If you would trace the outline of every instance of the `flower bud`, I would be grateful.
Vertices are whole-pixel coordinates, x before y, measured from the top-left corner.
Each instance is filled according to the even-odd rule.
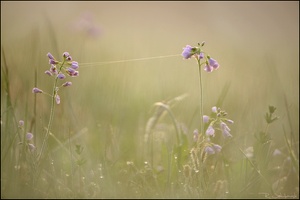
[[[45,73],[46,74],[50,76],[52,76],[52,73],[48,70],[46,70]]]
[[[64,58],[66,58],[71,55],[67,52],[64,52],[63,55]]]
[[[66,78],[65,77],[65,75],[61,73],[60,72],[57,76],[57,78],[62,79]]]
[[[64,87],[71,86],[72,84],[72,82],[65,82],[65,83],[61,85]]]
[[[43,93],[43,91],[38,88],[33,88],[32,91],[32,93]]]
[[[51,59],[55,60],[54,56],[49,52],[48,51],[47,55],[49,59]]]
[[[23,127],[24,126],[24,122],[25,121],[21,120],[19,122],[19,127]]]
[[[29,140],[31,140],[33,138],[33,134],[31,133],[27,133],[26,135],[26,139]]]

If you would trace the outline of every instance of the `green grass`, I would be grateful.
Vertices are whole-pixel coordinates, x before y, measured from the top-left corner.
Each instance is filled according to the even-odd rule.
[[[151,36],[145,31],[133,36],[124,31],[124,39],[120,36],[121,32],[113,32],[101,42],[73,34],[69,35],[49,15],[43,15],[42,21],[45,29],[35,28],[15,40],[3,39],[1,50],[1,198],[299,198],[299,94],[298,57],[299,47],[291,46],[280,52],[280,58],[274,47],[278,41],[273,40],[267,43],[268,48],[254,51],[252,45],[248,48],[238,42],[227,45],[225,39],[221,43],[225,46],[219,47],[213,42],[214,36],[208,36],[212,41],[205,43],[212,57],[217,59],[221,66],[218,70],[211,73],[202,72],[203,90],[203,114],[213,117],[211,107],[216,106],[228,111],[228,117],[235,122],[230,126],[233,137],[224,139],[220,131],[216,130],[216,135],[211,142],[222,145],[222,152],[212,155],[205,154],[204,149],[209,143],[201,133],[197,143],[193,139],[193,131],[199,128],[199,85],[197,64],[195,60],[183,60],[181,56],[98,65],[97,62],[105,62],[168,55],[180,54],[187,40],[169,42],[176,36],[170,36],[170,41],[161,39],[166,37],[163,33],[159,37]],[[47,140],[47,147],[41,160],[37,159],[47,131],[51,106],[51,98],[40,94],[34,95],[31,91],[33,87],[39,87],[48,92],[52,91],[53,81],[43,73],[49,66],[46,54],[50,52],[59,60],[63,51],[69,51],[74,59],[79,62],[80,76],[71,80],[73,85],[60,91],[61,104],[55,106],[53,122]],[[24,139],[27,132],[33,132],[36,151],[30,152]],[[276,106],[276,111],[270,116],[269,106]],[[19,120],[25,120],[25,126],[20,128],[18,124]],[[200,37],[196,33],[189,40]],[[267,117],[280,117],[273,121]],[[81,65],[81,63],[93,63],[90,65]],[[289,69],[283,69],[283,62]],[[139,42],[144,42],[141,47]]]

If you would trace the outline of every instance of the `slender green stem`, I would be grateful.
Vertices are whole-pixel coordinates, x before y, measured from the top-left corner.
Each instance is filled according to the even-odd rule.
[[[56,88],[57,88],[58,77],[56,77],[54,83],[52,94],[51,99],[52,97],[51,106],[50,115],[48,125],[46,132],[45,138],[44,138],[40,153],[38,157],[38,161],[39,161],[46,147],[46,143],[48,139],[52,123],[54,115],[55,101],[56,94],[57,92]],[[64,62],[63,62],[60,67],[58,71],[59,74],[64,64]]]
[[[200,98],[200,133],[203,134],[204,134],[203,119],[203,92],[202,81],[201,68],[200,59],[196,58],[198,63],[199,75],[199,82]]]
[[[54,114],[55,102],[56,87],[58,78],[56,78],[54,84],[53,88],[51,104],[51,108],[49,120],[46,132],[45,138],[44,138],[40,153],[38,157],[38,159],[40,159],[42,155],[44,150],[46,147],[46,142],[48,138],[49,134],[53,119]]]

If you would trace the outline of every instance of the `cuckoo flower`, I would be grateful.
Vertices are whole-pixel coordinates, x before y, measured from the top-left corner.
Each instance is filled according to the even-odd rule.
[[[51,94],[46,93],[42,90],[36,87],[35,86],[32,90],[33,93],[43,93],[51,97],[52,98],[51,105],[50,115],[46,134],[44,138],[40,153],[37,159],[39,160],[44,151],[51,127],[52,122],[54,114],[54,108],[56,104],[60,104],[61,100],[59,95],[58,92],[60,88],[70,86],[73,84],[69,81],[63,83],[58,86],[59,82],[60,81],[67,78],[66,75],[73,77],[75,77],[79,76],[79,72],[75,70],[79,68],[78,62],[74,61],[73,60],[69,52],[64,52],[62,55],[62,60],[60,61],[55,58],[51,53],[47,53],[47,57],[49,58],[50,69],[45,71],[44,73],[54,79],[54,84],[53,89]],[[27,136],[30,137],[30,134]],[[33,145],[32,148],[34,147]]]

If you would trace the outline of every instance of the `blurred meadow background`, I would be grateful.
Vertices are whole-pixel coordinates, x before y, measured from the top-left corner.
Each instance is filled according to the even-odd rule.
[[[299,96],[299,2],[154,2],[16,2],[2,1],[1,6],[1,198],[8,198],[277,198],[299,198]],[[212,73],[202,72],[203,86],[204,115],[210,115],[212,106],[220,106],[235,123],[230,126],[233,137],[227,140],[215,136],[223,148],[221,154],[207,156],[207,166],[205,183],[203,174],[191,177],[189,152],[193,147],[193,131],[200,128],[198,70],[196,59],[185,60],[181,55],[183,49],[187,44],[195,46],[202,41],[206,42],[203,49],[220,64],[220,68]],[[80,74],[77,78],[68,77],[74,85],[60,90],[61,104],[56,106],[51,131],[55,137],[49,137],[48,157],[38,169],[33,168],[28,158],[24,165],[19,163],[20,141],[17,136],[19,120],[25,120],[24,132],[31,132],[34,136],[34,144],[39,152],[44,137],[49,118],[51,98],[42,94],[32,94],[32,88],[37,87],[50,93],[53,85],[52,79],[43,73],[49,68],[47,52],[60,60],[64,51],[69,52],[74,60],[78,61]],[[159,119],[151,131],[155,134],[154,147],[150,152],[154,159],[150,160],[144,139],[147,123],[155,112],[153,105],[157,102],[165,102],[178,97],[171,109],[186,139],[181,165],[175,165],[178,156],[173,148],[176,143],[175,130],[171,119],[167,114]],[[266,130],[265,115],[270,106],[275,106],[278,119],[268,126],[268,148],[257,150],[256,155],[264,155],[268,151],[264,158],[268,163],[265,171],[255,157],[242,154],[258,143],[257,135]],[[33,153],[27,152],[31,159]]]

